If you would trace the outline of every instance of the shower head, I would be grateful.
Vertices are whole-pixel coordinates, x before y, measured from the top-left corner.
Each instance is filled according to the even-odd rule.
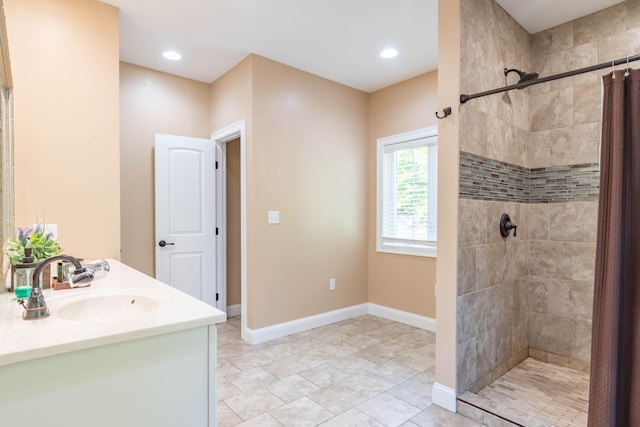
[[[534,72],[528,73],[522,71],[514,68],[515,69],[509,69],[505,68],[504,71],[505,78],[509,73],[514,72],[516,72],[520,77],[518,84],[521,83],[528,81],[537,79],[539,76],[539,74]]]

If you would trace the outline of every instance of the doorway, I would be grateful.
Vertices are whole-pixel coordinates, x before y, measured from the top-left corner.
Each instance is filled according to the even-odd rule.
[[[217,307],[226,312],[228,318],[240,315],[241,325],[241,338],[247,341],[247,269],[246,258],[247,250],[246,225],[247,221],[246,208],[246,152],[245,121],[242,120],[221,130],[214,132],[211,137],[216,146],[216,153],[218,176],[216,192],[217,204],[216,213],[218,233],[218,238],[216,242],[217,263],[216,286],[219,297]]]
[[[240,137],[225,143],[225,161],[226,203],[226,211],[226,245],[224,249],[226,253],[226,312],[228,318],[241,315],[241,268],[240,263],[241,259],[240,246],[240,187],[241,183],[240,170]]]

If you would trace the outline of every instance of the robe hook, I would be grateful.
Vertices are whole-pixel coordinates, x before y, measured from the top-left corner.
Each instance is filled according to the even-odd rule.
[[[451,107],[447,107],[443,109],[443,113],[445,113],[441,116],[440,117],[439,112],[435,112],[436,117],[439,119],[443,119],[451,115],[452,111]]]

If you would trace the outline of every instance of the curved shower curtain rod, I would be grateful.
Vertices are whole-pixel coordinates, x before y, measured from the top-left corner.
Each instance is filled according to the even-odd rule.
[[[630,56],[612,61],[599,64],[565,72],[549,76],[526,81],[512,85],[470,95],[460,94],[460,103],[463,104],[472,99],[512,90],[515,89],[523,89],[530,86],[550,81],[564,78],[593,71],[640,60],[640,54],[635,54],[637,55]]]

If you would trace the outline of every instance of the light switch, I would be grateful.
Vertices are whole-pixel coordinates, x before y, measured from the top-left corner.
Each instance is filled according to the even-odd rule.
[[[268,211],[268,224],[279,224],[279,211]]]

